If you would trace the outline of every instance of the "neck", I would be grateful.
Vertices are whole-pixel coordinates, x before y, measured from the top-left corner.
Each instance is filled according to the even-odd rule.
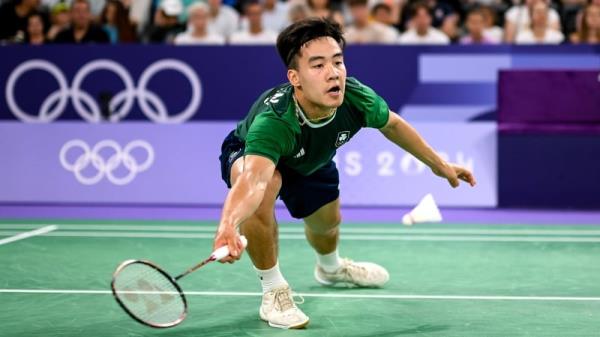
[[[315,104],[309,101],[303,94],[301,90],[294,89],[294,96],[300,108],[305,115],[309,121],[317,122],[321,120],[325,119],[333,115],[337,109],[335,108],[322,107]]]
[[[219,7],[211,7],[210,9],[210,13],[211,17],[215,17],[218,16],[219,12]]]
[[[415,30],[417,34],[417,35],[422,36],[426,36],[428,32],[428,29],[426,28],[424,29],[415,29]]]
[[[479,33],[473,33],[471,36],[472,41],[477,42],[481,42],[483,39],[483,35]]]
[[[206,29],[204,28],[200,29],[194,29],[192,35],[195,37],[203,37],[207,35],[206,33]]]
[[[44,38],[43,35],[31,35],[29,39],[30,44],[42,44],[44,42]]]
[[[263,31],[261,30],[263,30],[261,25],[250,25],[249,29],[250,33],[254,35],[259,34]]]
[[[546,30],[546,28],[541,26],[537,26],[532,28],[532,33],[533,31],[534,36],[539,37],[544,37]]]

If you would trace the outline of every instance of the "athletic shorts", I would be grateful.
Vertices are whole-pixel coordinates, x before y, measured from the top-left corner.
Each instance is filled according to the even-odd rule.
[[[279,192],[279,196],[286,206],[290,213],[295,218],[302,219],[312,214],[323,206],[335,200],[339,197],[339,176],[337,168],[333,160],[329,162],[310,175],[304,176],[289,168],[281,164],[276,167],[282,177],[282,186]],[[244,155],[244,142],[234,135],[233,130],[225,139],[222,145],[220,159],[222,178],[230,189],[231,187],[230,175],[233,164],[236,160]]]

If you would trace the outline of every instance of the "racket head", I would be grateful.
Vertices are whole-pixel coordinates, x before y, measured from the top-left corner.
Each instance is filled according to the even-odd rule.
[[[187,301],[182,290],[174,278],[154,263],[143,260],[128,260],[121,263],[114,272],[111,283],[111,290],[116,301],[129,316],[140,323],[155,328],[168,328],[178,325],[185,319],[188,309]]]

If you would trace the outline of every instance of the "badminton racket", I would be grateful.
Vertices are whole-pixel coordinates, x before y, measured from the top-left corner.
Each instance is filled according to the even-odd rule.
[[[111,285],[113,296],[124,311],[135,320],[145,325],[155,328],[168,328],[180,324],[186,317],[188,310],[188,304],[184,293],[177,281],[211,262],[219,260],[228,256],[230,252],[227,245],[217,249],[206,259],[178,275],[173,277],[160,267],[152,262],[144,260],[128,260],[121,263],[116,269],[113,275]],[[243,246],[247,247],[247,239],[243,236],[239,236]]]

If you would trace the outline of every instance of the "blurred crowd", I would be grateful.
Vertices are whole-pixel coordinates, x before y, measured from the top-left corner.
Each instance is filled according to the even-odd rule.
[[[495,44],[504,43],[525,44],[600,43],[600,0],[287,0],[39,0],[0,0],[0,44],[93,43],[161,43],[181,45],[275,44],[278,33],[291,23],[309,17],[322,17],[334,20],[344,27],[345,36],[349,44]]]

